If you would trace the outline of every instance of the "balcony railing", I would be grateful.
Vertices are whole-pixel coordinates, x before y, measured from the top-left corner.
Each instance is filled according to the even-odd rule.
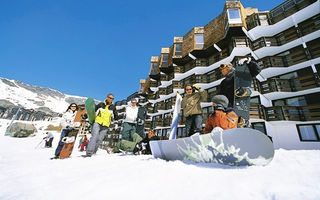
[[[271,67],[287,67],[283,61],[283,57],[279,56],[273,56],[271,57],[266,57],[262,59],[259,63],[262,69],[268,68]]]
[[[293,121],[311,121],[320,120],[320,104],[315,104],[317,105],[301,106],[300,107],[294,106],[275,106],[270,108],[266,108],[267,118],[268,121],[288,120]]]
[[[273,92],[294,92],[309,89],[318,87],[318,84],[316,79],[314,75],[308,75],[300,77],[291,79],[287,79],[273,78],[263,82],[261,82],[260,87],[260,92],[263,94]]]
[[[306,7],[315,2],[317,1],[315,0],[307,0],[309,1],[301,0],[289,0],[270,11],[269,16],[270,22],[271,20],[273,24],[278,22],[287,17]]]

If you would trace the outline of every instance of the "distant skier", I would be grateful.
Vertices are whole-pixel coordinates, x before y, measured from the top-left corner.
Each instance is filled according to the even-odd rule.
[[[54,138],[53,134],[50,132],[46,132],[46,137],[42,138],[45,140],[45,147],[47,148],[51,148],[52,146],[52,142]]]
[[[116,120],[118,120],[118,114],[116,110],[116,108],[113,104],[114,96],[113,94],[108,94],[106,100],[102,102],[95,106],[96,116],[95,121],[93,125],[92,132],[92,136],[89,142],[86,153],[86,157],[90,157],[97,152],[99,146],[102,141],[106,135],[106,134],[111,123],[112,117]]]
[[[235,69],[231,63],[226,63],[228,64],[221,64],[219,68],[221,73],[225,78],[220,84],[218,93],[227,97],[229,101],[229,107],[233,107],[234,105],[234,92],[235,88],[234,87],[234,83]],[[247,57],[249,58],[243,58],[238,61],[238,64],[241,65],[245,63],[246,62],[249,68],[251,76],[255,77],[260,73],[261,69],[259,65],[254,61],[252,61],[251,57]]]
[[[74,127],[79,126],[79,123],[75,123],[74,120],[78,109],[78,105],[74,103],[71,103],[64,114],[63,113],[61,124],[62,126],[62,130],[59,142],[55,152],[55,157],[53,158],[59,158],[60,153],[64,144],[64,143],[62,140]]]
[[[206,122],[205,127],[203,132],[206,133],[204,134],[209,133],[214,129],[226,130],[227,129],[237,128],[238,118],[238,117],[231,107],[228,107],[228,102],[229,104],[228,98],[223,95],[215,95],[212,99],[212,106],[214,110],[209,116],[209,117]]]
[[[126,108],[125,117],[123,125],[123,129],[121,134],[123,140],[133,141],[133,134],[137,133],[136,132],[137,122],[138,113],[137,100],[134,98],[132,98]]]
[[[201,133],[202,131],[202,109],[200,103],[202,102],[206,102],[207,100],[207,92],[196,85],[187,84],[185,87],[186,96],[183,99],[181,103],[181,108],[182,106],[184,116],[186,119],[186,125],[185,123],[186,128],[186,132],[189,137],[195,133]],[[197,90],[199,92],[194,92]]]

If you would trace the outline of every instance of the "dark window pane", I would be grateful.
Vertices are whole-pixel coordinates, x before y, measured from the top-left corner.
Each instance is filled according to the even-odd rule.
[[[302,140],[311,141],[316,141],[317,139],[316,134],[312,125],[306,125],[304,126],[298,126],[298,127],[300,131],[300,135]]]

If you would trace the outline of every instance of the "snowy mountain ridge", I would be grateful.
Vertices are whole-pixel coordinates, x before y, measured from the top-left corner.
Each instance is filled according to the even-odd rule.
[[[70,95],[64,94],[56,90],[45,87],[35,86],[27,84],[17,80],[11,80],[4,78],[0,78],[0,107],[8,107],[17,106],[22,107],[26,109],[33,109],[39,111],[50,113],[50,112],[61,113],[65,111],[69,104],[74,102],[78,104],[84,104],[86,98],[84,97]]]

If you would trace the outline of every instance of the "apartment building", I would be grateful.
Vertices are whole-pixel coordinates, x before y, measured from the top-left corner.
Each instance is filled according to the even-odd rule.
[[[140,104],[148,108],[148,118],[146,122],[146,129],[155,128],[157,135],[165,139],[169,133],[173,108],[177,91],[184,96],[184,86],[189,83],[198,85],[208,92],[208,102],[202,103],[203,115],[203,124],[212,111],[210,100],[217,92],[217,88],[223,79],[218,68],[223,63],[231,63],[235,64],[238,59],[250,55],[262,66],[262,72],[253,80],[252,89],[250,115],[250,121],[252,128],[257,129],[271,137],[276,148],[295,149],[320,149],[320,20],[320,0],[288,0],[269,11],[259,12],[258,8],[245,8],[240,1],[226,1],[221,14],[203,27],[195,27],[183,36],[174,37],[172,46],[161,48],[160,55],[151,57],[149,77],[140,82],[139,92],[132,95],[140,99]],[[182,114],[179,120],[178,137],[185,137],[184,121]],[[116,104],[121,114],[127,101],[125,100]],[[117,123],[121,124],[121,120]]]

